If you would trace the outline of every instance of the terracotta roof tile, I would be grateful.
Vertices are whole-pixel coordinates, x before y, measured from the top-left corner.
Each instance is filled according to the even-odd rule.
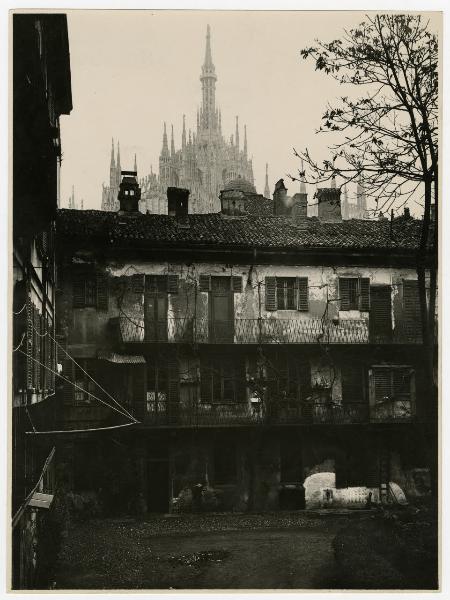
[[[112,245],[146,246],[221,245],[225,247],[248,247],[297,249],[302,248],[386,249],[413,250],[417,247],[420,237],[422,221],[400,217],[394,220],[392,224],[387,220],[350,220],[333,223],[322,223],[316,217],[308,218],[303,225],[296,225],[290,217],[282,216],[250,215],[242,217],[226,217],[218,213],[189,215],[183,224],[178,224],[176,218],[165,215],[121,215],[115,212],[92,210],[83,211],[67,209],[60,209],[57,218],[57,233],[62,241],[81,240]]]

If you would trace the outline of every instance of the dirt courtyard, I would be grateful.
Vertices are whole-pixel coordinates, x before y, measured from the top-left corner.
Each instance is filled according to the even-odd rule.
[[[349,519],[344,516],[319,518],[302,516],[228,516],[161,517],[141,522],[131,519],[97,520],[77,525],[71,529],[63,544],[54,583],[55,589],[298,589],[314,589],[332,586],[335,570],[332,542],[337,530]]]

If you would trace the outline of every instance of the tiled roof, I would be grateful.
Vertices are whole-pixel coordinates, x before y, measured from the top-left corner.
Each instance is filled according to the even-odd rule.
[[[173,217],[155,214],[149,215],[140,214],[133,216],[104,211],[59,209],[57,219],[57,233],[61,242],[92,243],[109,246],[154,247],[210,246],[228,248],[242,248],[333,249],[413,250],[417,247],[420,237],[422,221],[400,217],[394,220],[392,224],[387,220],[349,220],[331,223],[320,222],[315,216],[298,225],[288,216],[262,216],[254,214],[241,217],[226,217],[219,213],[207,214],[191,214],[181,224]]]

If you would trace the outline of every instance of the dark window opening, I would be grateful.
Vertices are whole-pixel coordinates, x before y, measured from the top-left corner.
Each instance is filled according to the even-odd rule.
[[[215,484],[230,484],[235,483],[237,478],[236,449],[232,443],[218,442],[214,449],[214,476]]]
[[[202,402],[209,403],[237,403],[246,401],[245,385],[246,387],[245,366],[243,359],[239,359],[227,357],[210,359],[201,359],[201,396]]]
[[[339,290],[340,310],[344,311],[353,310],[368,311],[370,308],[370,278],[346,277],[344,278],[339,278]]]
[[[363,370],[360,365],[356,365],[346,364],[341,367],[342,383],[342,399],[344,404],[363,403],[364,401],[364,391]]]

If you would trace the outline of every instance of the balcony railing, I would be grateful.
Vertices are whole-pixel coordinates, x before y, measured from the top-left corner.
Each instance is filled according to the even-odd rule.
[[[246,403],[223,403],[211,404],[199,402],[188,404],[159,402],[157,409],[146,413],[142,421],[145,425],[156,426],[198,427],[207,426],[265,425],[299,424],[307,425],[322,424],[351,424],[400,422],[413,420],[413,414],[399,411],[394,406],[391,410],[375,411],[365,403],[333,404],[293,405],[288,403],[266,408],[260,405],[252,406]]]
[[[370,344],[420,344],[422,340],[420,329],[417,323],[399,322],[391,332],[382,333],[372,332],[368,319],[352,319],[326,320],[318,318],[289,319],[275,318],[253,319],[237,318],[232,321],[211,322],[206,318],[199,319],[184,317],[153,321],[146,325],[143,320],[133,320],[127,317],[120,317],[118,321],[121,341],[125,343],[161,343],[242,344]]]

